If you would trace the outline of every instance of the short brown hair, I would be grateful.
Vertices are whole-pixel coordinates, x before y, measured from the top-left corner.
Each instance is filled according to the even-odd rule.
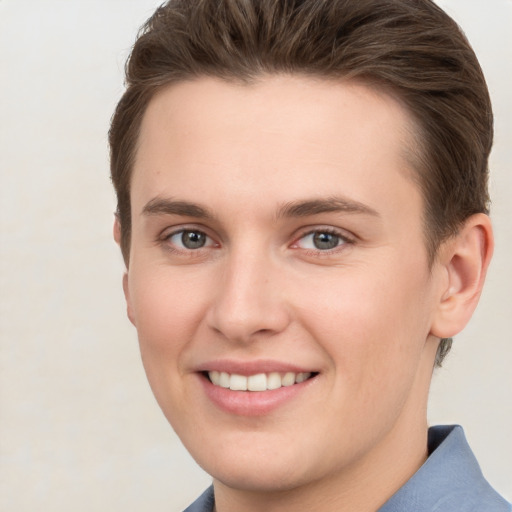
[[[317,77],[352,79],[389,91],[405,104],[417,127],[414,139],[416,146],[412,160],[416,171],[415,177],[424,199],[424,227],[427,249],[432,263],[440,243],[454,234],[471,214],[482,212],[488,213],[488,159],[493,139],[493,117],[487,86],[476,57],[463,33],[454,21],[430,0],[170,0],[159,8],[142,28],[126,66],[126,90],[117,107],[110,127],[111,174],[118,200],[117,213],[121,227],[121,249],[128,264],[131,228],[130,182],[141,122],[148,103],[157,91],[170,84],[203,76],[247,82],[269,73],[303,74]],[[436,361],[440,364],[452,341],[442,340]]]

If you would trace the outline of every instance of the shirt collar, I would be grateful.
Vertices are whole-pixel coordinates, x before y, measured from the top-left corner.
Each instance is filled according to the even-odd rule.
[[[472,452],[466,440],[462,426],[434,426],[429,429],[428,440],[429,457],[419,470],[380,508],[378,512],[391,512],[404,511],[427,512],[440,510],[461,512],[473,510],[475,505],[495,501],[498,507],[501,499],[484,479],[477,461]],[[489,508],[488,510],[504,510],[501,508]]]

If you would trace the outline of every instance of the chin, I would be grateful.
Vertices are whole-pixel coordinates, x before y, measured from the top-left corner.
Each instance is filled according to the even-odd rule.
[[[297,475],[287,464],[282,464],[282,467],[273,467],[267,464],[262,467],[235,467],[237,468],[218,467],[208,470],[214,479],[220,482],[224,485],[233,489],[243,490],[247,492],[272,493],[286,492],[305,484],[307,480],[304,475]]]
[[[273,447],[253,445],[252,449],[214,450],[207,457],[197,457],[196,460],[203,469],[217,481],[230,488],[252,492],[260,492],[269,493],[289,491],[322,477],[325,469],[319,462],[315,463],[312,459],[301,452],[297,453],[297,444],[287,443],[279,449],[274,443]]]

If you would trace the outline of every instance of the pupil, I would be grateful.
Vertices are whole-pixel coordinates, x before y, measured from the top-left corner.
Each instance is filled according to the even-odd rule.
[[[205,235],[203,233],[194,231],[184,231],[182,235],[182,242],[185,247],[189,249],[197,249],[202,247],[205,245],[206,239]]]
[[[335,248],[339,242],[339,237],[329,233],[321,232],[315,234],[313,239],[315,247],[318,249],[323,249],[323,250]]]

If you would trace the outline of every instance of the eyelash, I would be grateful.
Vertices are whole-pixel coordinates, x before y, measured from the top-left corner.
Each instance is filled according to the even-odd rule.
[[[319,228],[310,229],[300,234],[290,246],[293,249],[302,249],[306,255],[327,256],[344,249],[348,245],[354,245],[355,239],[331,227]],[[158,239],[160,244],[164,244],[167,251],[181,255],[185,255],[189,257],[197,257],[203,255],[203,249],[217,248],[221,246],[203,230],[192,227],[183,227],[169,233],[166,233]],[[317,234],[322,234],[331,235],[339,239],[337,245],[331,248],[326,249],[310,248],[301,248],[298,243],[308,237]],[[205,245],[195,248],[185,248],[177,247],[176,244],[171,242],[172,238],[178,235],[182,236],[187,232],[201,235],[206,237]]]
[[[171,232],[166,232],[159,238],[158,242],[165,247],[165,249],[172,253],[192,258],[204,255],[203,249],[215,248],[220,246],[204,230],[192,227],[182,227]],[[173,237],[180,235],[182,236],[186,233],[194,233],[206,237],[205,245],[194,249],[183,247],[179,247],[171,241]]]
[[[323,256],[329,256],[336,252],[343,250],[348,245],[352,245],[355,243],[355,239],[342,232],[331,227],[316,227],[314,228],[300,234],[300,235],[292,245],[291,247],[301,249],[298,246],[299,242],[309,236],[317,234],[324,234],[331,235],[338,238],[339,242],[335,247],[327,249],[319,249],[315,248],[303,249],[308,255]]]

